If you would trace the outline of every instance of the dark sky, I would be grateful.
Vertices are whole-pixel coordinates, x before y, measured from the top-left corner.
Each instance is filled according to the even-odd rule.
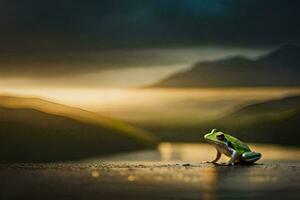
[[[57,78],[61,78],[61,85],[65,85],[68,81],[63,78],[68,77],[74,79],[74,83],[81,85],[81,78],[75,79],[75,77],[98,73],[95,79],[85,76],[84,80],[92,84],[99,83],[102,71],[133,68],[148,68],[144,72],[136,74],[131,71],[110,78],[104,77],[109,85],[112,79],[119,80],[127,73],[128,81],[143,81],[148,78],[149,69],[166,66],[175,70],[182,69],[202,59],[227,56],[233,52],[249,55],[241,50],[251,48],[257,52],[251,55],[258,54],[260,48],[270,49],[285,43],[300,44],[300,0],[295,0],[0,0],[0,84],[4,84],[4,78],[9,79],[10,83],[20,82],[20,78],[25,78],[24,82],[33,83],[33,78],[41,80],[50,79],[51,84],[55,82]],[[163,73],[159,70],[152,74],[159,79]],[[222,48],[215,51],[208,48]],[[123,80],[122,85],[127,80]]]
[[[294,0],[25,0],[0,0],[0,24],[1,28],[0,37],[0,50],[5,52],[12,51],[53,51],[64,50],[71,51],[107,48],[119,48],[163,46],[172,47],[195,45],[224,45],[247,46],[276,45],[284,43],[300,43],[300,0]]]

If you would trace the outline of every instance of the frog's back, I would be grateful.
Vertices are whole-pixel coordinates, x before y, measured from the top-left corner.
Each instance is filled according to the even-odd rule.
[[[241,153],[247,152],[251,152],[251,150],[248,145],[236,138],[228,134],[224,134],[226,139],[231,142],[235,149],[236,150],[240,153],[243,154]]]

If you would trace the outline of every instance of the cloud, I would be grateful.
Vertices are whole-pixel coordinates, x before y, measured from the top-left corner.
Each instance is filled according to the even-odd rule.
[[[157,0],[104,0],[100,1],[94,0],[87,1],[79,0],[69,0],[65,1],[55,0],[30,0],[26,1],[20,0],[2,0],[0,4],[0,26],[4,27],[0,33],[1,51],[48,50],[56,50],[54,51],[81,49],[118,48],[122,47],[177,46],[201,44],[228,45],[276,45],[286,42],[299,43],[300,27],[300,14],[298,10],[300,2],[296,0],[202,0],[167,0],[163,1]]]
[[[63,0],[1,0],[0,5],[0,77],[36,77],[77,76],[81,74],[97,72],[102,70],[135,67],[149,67],[188,64],[194,59],[189,60],[189,53],[178,54],[166,53],[170,49],[207,46],[235,46],[242,47],[271,45],[276,46],[282,43],[300,43],[300,37],[300,1],[296,0],[161,0]]]
[[[42,52],[28,53],[2,54],[0,57],[0,77],[62,77],[81,75],[80,74],[97,72],[105,70],[132,67],[151,67],[178,64],[182,63],[182,59],[177,57],[172,58],[167,51],[156,49],[150,50],[108,50],[81,52],[68,52],[46,53]]]
[[[63,81],[73,77],[80,83],[79,79],[84,78],[88,82],[98,82],[102,79],[114,81],[122,76],[122,74],[127,74],[121,82],[127,81],[131,82],[135,80],[141,79],[141,77],[136,77],[134,71],[140,70],[139,74],[146,74],[151,70],[152,76],[156,73],[156,77],[143,77],[143,79],[157,79],[162,78],[158,73],[164,74],[173,72],[180,69],[185,69],[189,67],[194,63],[199,61],[219,59],[224,57],[231,56],[238,54],[250,57],[255,57],[260,55],[268,49],[228,48],[206,47],[198,48],[160,48],[138,49],[105,50],[95,51],[86,51],[58,53],[49,53],[41,52],[32,54],[32,52],[25,54],[24,53],[4,54],[0,55],[0,79],[5,80],[10,79],[14,82],[18,79],[28,79],[31,81],[45,79],[49,82],[55,83],[59,79]],[[130,74],[132,80],[127,80]],[[113,76],[114,72],[116,74],[115,79]],[[108,74],[111,78],[107,78]]]

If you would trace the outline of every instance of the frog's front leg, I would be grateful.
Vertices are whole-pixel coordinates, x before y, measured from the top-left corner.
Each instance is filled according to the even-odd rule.
[[[220,159],[221,155],[220,151],[218,149],[217,151],[216,158],[213,160],[208,162],[215,163]]]

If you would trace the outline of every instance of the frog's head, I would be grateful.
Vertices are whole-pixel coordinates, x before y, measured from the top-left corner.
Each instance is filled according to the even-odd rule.
[[[224,134],[216,129],[214,129],[209,133],[204,135],[204,139],[209,143],[214,145],[221,146],[219,145],[224,145],[224,142],[221,140],[225,137]]]

